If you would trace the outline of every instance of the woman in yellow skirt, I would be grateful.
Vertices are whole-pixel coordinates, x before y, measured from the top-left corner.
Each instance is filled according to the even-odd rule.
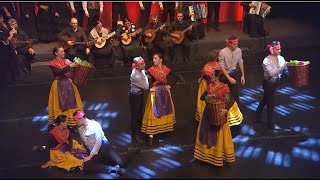
[[[50,67],[52,71],[54,76],[54,80],[51,87],[49,96],[48,107],[48,119],[49,125],[52,125],[54,120],[60,115],[66,115],[68,119],[68,126],[76,126],[76,122],[73,118],[73,112],[79,110],[83,111],[82,101],[77,88],[71,79],[71,72],[72,68],[79,66],[78,64],[67,59],[65,59],[65,53],[63,47],[55,47],[52,52],[57,56],[54,60],[50,62]]]
[[[223,76],[222,70],[215,70],[210,82],[207,87],[204,93],[202,94],[201,99],[206,102],[206,106],[204,110],[203,117],[200,121],[198,127],[195,148],[194,154],[194,158],[211,164],[215,166],[223,166],[223,161],[231,162],[235,161],[234,147],[231,134],[229,121],[227,119],[228,108],[229,109],[233,103],[230,98],[230,90],[228,87],[228,85],[221,82],[220,81]],[[216,106],[211,103],[217,103],[222,101],[225,107]]]
[[[59,115],[55,120],[55,127],[49,131],[49,135],[47,148],[49,155],[50,159],[46,163],[41,166],[41,168],[45,168],[53,166],[64,169],[68,171],[77,168],[83,170],[84,163],[83,158],[89,155],[88,154],[84,146],[79,144],[77,140],[71,139],[70,132],[67,126],[67,116],[63,115]]]
[[[217,69],[217,67],[219,67],[218,61],[219,61],[218,57],[218,53],[215,51],[213,50],[208,53],[209,62],[205,64],[205,65],[202,70],[201,75],[201,77],[198,81],[199,85],[197,97],[197,106],[195,118],[198,122],[199,121],[202,119],[203,113],[205,106],[205,102],[200,99],[201,96],[205,90],[208,84],[208,82],[210,82],[211,77],[215,69]]]
[[[168,67],[163,64],[163,58],[160,53],[156,53],[153,57],[153,61],[154,65],[148,69],[149,75],[151,76],[151,80],[152,86],[149,91],[148,97],[146,103],[145,110],[142,122],[142,126],[141,131],[149,136],[152,144],[153,135],[174,130],[175,118],[175,111],[174,106],[171,95],[170,88],[181,78],[171,71]],[[169,76],[173,76],[173,82],[168,82],[167,77]]]
[[[210,81],[212,75],[216,69],[220,67],[218,63],[219,60],[218,57],[219,54],[215,51],[213,50],[208,53],[209,61],[202,69],[201,78],[198,79],[199,85],[197,97],[197,106],[195,118],[198,122],[202,119],[204,110],[205,108],[205,102],[200,99],[201,95],[204,93],[207,86]],[[241,124],[243,119],[243,116],[236,102],[234,102],[234,103],[228,112],[228,119],[230,126],[233,126]]]

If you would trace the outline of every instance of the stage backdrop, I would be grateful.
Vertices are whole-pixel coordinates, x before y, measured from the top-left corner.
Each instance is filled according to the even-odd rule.
[[[242,6],[240,6],[240,2],[219,2],[221,3],[220,8],[220,16],[219,21],[222,22],[238,21],[242,21]],[[140,10],[139,3],[137,2],[126,2],[127,9],[129,18],[130,18],[132,22],[140,26]],[[100,19],[105,27],[111,28],[112,18],[112,2],[104,2],[104,10],[103,14],[100,18]],[[159,19],[161,19],[161,15],[160,8],[158,2],[155,2],[150,14],[158,14]],[[84,26],[85,28],[87,23],[87,19],[85,16],[84,21]],[[198,3],[206,4],[208,2],[204,1]],[[38,9],[35,5],[35,12],[37,13]],[[205,24],[207,21],[205,18],[203,21]],[[214,18],[214,15],[211,17]],[[18,7],[19,9],[19,4]]]

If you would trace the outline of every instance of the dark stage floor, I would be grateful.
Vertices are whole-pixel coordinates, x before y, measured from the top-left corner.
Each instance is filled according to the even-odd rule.
[[[240,40],[239,46],[244,48],[244,59],[246,75],[246,83],[241,89],[241,110],[245,117],[240,133],[234,140],[236,156],[236,162],[218,168],[208,164],[197,161],[192,161],[197,124],[194,118],[196,105],[197,81],[201,67],[205,63],[204,59],[199,58],[188,64],[169,65],[185,79],[186,83],[178,84],[172,88],[172,93],[176,111],[176,124],[174,132],[161,136],[159,144],[150,146],[145,143],[142,147],[142,152],[135,157],[130,163],[126,173],[122,176],[111,174],[91,174],[69,173],[53,168],[41,170],[40,166],[46,159],[42,152],[32,150],[32,146],[46,143],[45,134],[47,126],[47,106],[52,77],[50,70],[44,63],[38,63],[34,65],[32,75],[23,79],[6,89],[1,89],[0,98],[1,113],[0,122],[0,137],[2,144],[0,151],[2,157],[0,163],[0,178],[136,178],[235,178],[320,178],[319,169],[320,165],[320,124],[317,116],[320,112],[319,94],[320,88],[318,81],[320,60],[318,41],[310,41],[311,32],[315,32],[319,29],[313,27],[303,28],[296,22],[284,20],[276,20],[284,25],[276,31],[272,31],[272,36],[265,39],[276,38],[283,41],[282,47],[283,55],[286,60],[297,59],[310,61],[310,84],[306,87],[293,87],[285,77],[276,94],[277,104],[275,111],[276,123],[282,131],[270,132],[266,131],[266,123],[260,124],[252,123],[254,116],[253,111],[262,95],[261,83],[263,75],[261,64],[265,52],[261,49],[249,47],[254,41],[264,42],[264,39],[251,39],[236,29],[237,25],[233,24],[236,30],[229,29],[229,23],[222,27],[222,32],[212,32],[200,47],[202,49],[200,55],[205,56],[208,48],[219,49],[224,46],[223,39],[229,34],[238,33]],[[85,87],[79,89],[84,104],[84,108],[89,118],[94,118],[102,124],[107,137],[124,156],[131,142],[129,131],[129,120],[130,116],[128,100],[129,78],[130,68],[121,67],[117,69],[102,69],[96,71]],[[210,44],[209,37],[216,37],[221,39],[211,41],[220,44],[215,47],[208,47],[206,43]]]

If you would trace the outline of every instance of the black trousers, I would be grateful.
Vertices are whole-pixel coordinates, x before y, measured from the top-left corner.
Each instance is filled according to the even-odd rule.
[[[240,72],[237,68],[236,70],[232,70],[234,71],[229,72],[229,76],[235,79],[236,80],[236,84],[231,84],[226,78],[222,81],[227,84],[228,84],[229,90],[230,88],[231,95],[232,95],[234,99],[238,104],[239,106],[239,83],[241,83],[240,80],[240,74],[239,74]]]
[[[120,17],[122,21],[127,17],[128,17],[127,13],[127,9],[125,5],[121,3],[116,2],[112,2],[112,30],[115,31],[116,31],[117,27],[118,16],[120,13]]]
[[[100,10],[98,9],[88,9],[89,15],[87,29],[86,31],[89,36],[90,31],[93,29],[96,22],[97,21],[99,20],[100,12]]]
[[[268,127],[272,128],[274,123],[273,118],[273,112],[275,105],[275,93],[277,88],[279,84],[279,79],[275,80],[264,80],[262,84],[263,89],[264,91],[263,98],[260,102],[256,110],[256,112],[259,116],[261,114],[265,106],[267,106],[267,111]]]
[[[219,22],[220,6],[220,2],[210,2],[206,3],[208,4],[208,13],[207,17],[208,27],[212,27],[211,18],[212,16],[213,11],[212,13],[213,10],[214,12],[214,26],[213,26],[214,28],[218,28],[219,26]]]
[[[163,2],[163,8],[162,17],[162,21],[164,24],[167,20],[167,17],[169,13],[170,23],[171,24],[174,20],[175,12],[174,8],[175,10],[175,2]]]
[[[191,47],[190,41],[185,33],[185,38],[181,44],[176,44],[172,41],[170,42],[168,46],[169,50],[169,53],[171,57],[169,58],[175,58],[180,59],[176,56],[178,48],[179,47],[183,48],[182,49],[182,53],[181,53],[182,55],[181,60],[177,60],[180,61],[182,61],[182,59],[190,59],[190,53],[191,49],[190,45]]]
[[[129,93],[129,100],[131,116],[130,125],[131,129],[131,133],[134,134],[135,134],[141,131],[142,120],[143,116],[143,94],[139,95],[136,95],[130,92]]]
[[[108,142],[104,141],[101,146],[100,151],[99,149],[98,155],[92,156],[94,157],[90,160],[84,163],[84,170],[87,172],[91,172],[100,173],[107,172],[107,169],[108,165],[120,165],[118,166],[123,167],[125,166],[125,162],[122,159],[119,154],[113,146]]]
[[[148,23],[151,9],[152,3],[153,2],[142,2],[145,9],[143,12],[140,8],[140,27],[145,27]]]
[[[261,36],[265,36],[267,32],[266,31],[265,25],[264,21],[265,21],[261,16],[252,14],[247,14],[246,17],[249,22],[247,22],[249,27],[248,31],[249,31],[250,36],[257,37]]]
[[[88,62],[89,58],[85,51],[86,47],[81,45],[75,45],[71,47],[65,51],[66,53],[66,58],[72,61],[75,57],[79,57],[82,60],[87,60]]]
[[[74,5],[76,12],[74,15],[73,13],[73,17],[77,18],[78,22],[78,25],[82,27],[83,27],[84,11],[82,6],[82,2],[74,2]]]

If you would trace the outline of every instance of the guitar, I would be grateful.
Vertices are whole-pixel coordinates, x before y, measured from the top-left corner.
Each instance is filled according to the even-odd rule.
[[[25,41],[19,41],[18,39],[14,38],[13,37],[10,41],[14,50],[15,49],[17,48],[17,45],[22,44],[33,44],[37,42],[37,40],[36,39],[32,39]]]
[[[71,41],[72,41],[74,45],[84,45],[89,46],[96,43],[96,40],[85,42],[77,42],[75,37],[68,37],[64,36],[63,39],[65,41],[58,41],[59,46],[63,47],[64,50],[66,50],[70,48],[71,46],[66,42]]]
[[[175,44],[181,44],[183,42],[185,35],[184,37],[184,33],[188,30],[187,29],[196,25],[197,25],[197,22],[196,21],[194,22],[184,30],[183,31],[175,30],[173,33],[173,34],[178,35],[180,35],[180,38],[178,38],[170,36],[170,37]]]
[[[121,41],[123,45],[127,45],[131,44],[132,40],[132,36],[136,35],[141,32],[142,32],[142,29],[141,28],[137,29],[137,30],[133,32],[128,34],[129,33],[123,33],[121,34],[122,38],[126,38],[129,40],[126,40],[122,39]]]
[[[107,41],[107,39],[108,39],[115,35],[117,33],[114,31],[110,33],[106,36],[108,37],[103,38],[105,37],[99,37],[96,39],[94,40],[96,40],[95,47],[99,48],[103,48],[105,45]]]
[[[156,32],[160,30],[160,28],[163,28],[168,24],[166,23],[160,26],[154,30],[155,29],[146,29],[144,32],[144,34],[150,33],[153,35],[150,37],[145,36],[145,41],[149,43],[153,41],[155,39],[156,33]]]

